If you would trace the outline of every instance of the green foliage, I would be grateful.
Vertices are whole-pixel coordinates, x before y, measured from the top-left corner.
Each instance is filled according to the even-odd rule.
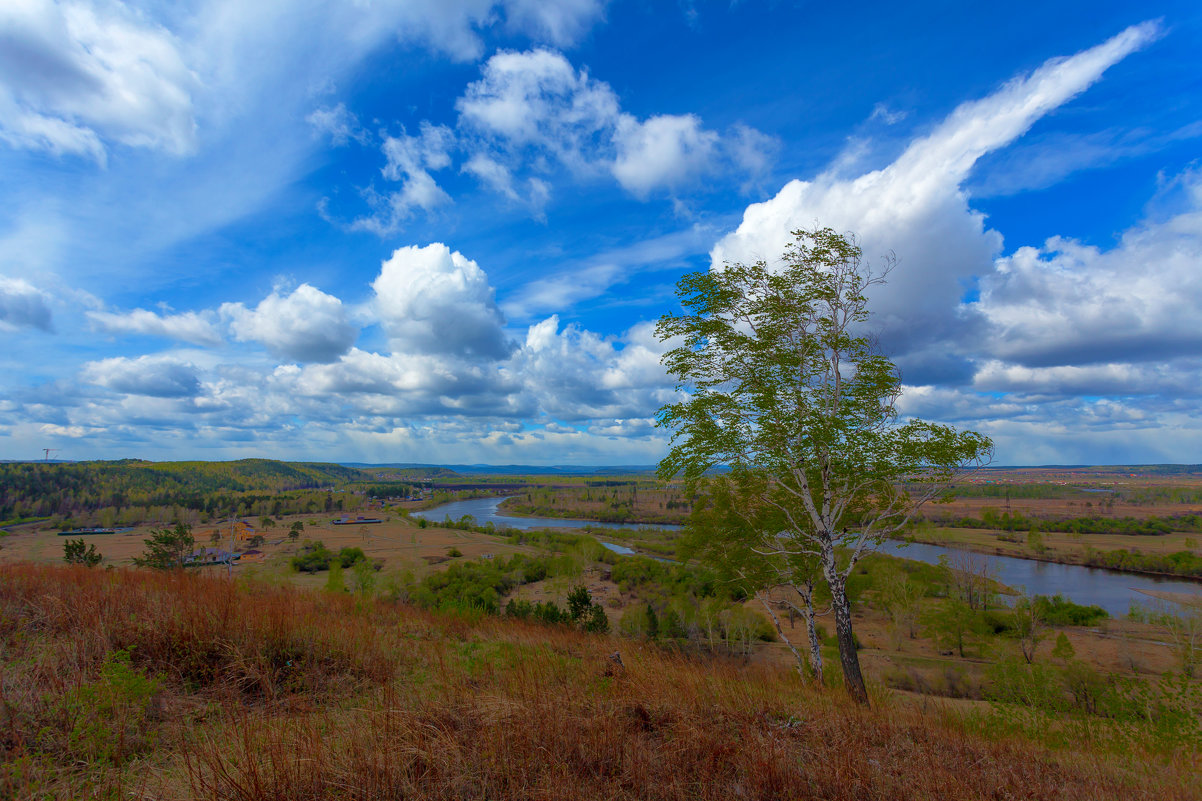
[[[634,639],[647,636],[648,628],[648,621],[646,606],[637,604],[627,608],[620,617],[618,628],[620,634],[625,637]]]
[[[96,548],[95,544],[87,544],[82,538],[77,540],[68,540],[64,542],[64,552],[63,561],[69,564],[76,564],[91,567],[97,566],[103,561],[103,557]]]
[[[618,584],[622,592],[648,595],[658,598],[689,596],[700,598],[720,597],[739,601],[746,597],[741,588],[721,585],[713,569],[688,564],[670,564],[646,557],[632,556],[616,560],[611,570],[611,580]]]
[[[900,649],[902,637],[914,638],[917,634],[917,626],[921,610],[920,603],[926,592],[922,583],[912,578],[903,571],[891,569],[882,578],[877,595],[878,602],[891,621],[891,634],[895,648]]]
[[[972,609],[967,602],[952,597],[924,614],[922,620],[929,633],[939,646],[947,650],[955,650],[961,658],[966,656],[965,649],[973,645],[982,643],[990,628],[984,616],[980,611]]]
[[[579,621],[589,609],[592,604],[591,596],[587,588],[582,585],[577,585],[569,591],[567,598],[568,611],[573,621]]]
[[[1050,625],[1059,626],[1091,626],[1110,617],[1105,609],[1095,605],[1085,606],[1076,604],[1058,594],[1052,597],[1042,596],[1036,596],[1033,600],[1034,611],[1041,619]]]
[[[1202,609],[1195,607],[1171,607],[1166,603],[1148,613],[1147,621],[1163,627],[1177,659],[1183,676],[1187,678],[1195,677],[1199,665],[1202,661]]]
[[[335,559],[329,563],[327,582],[324,586],[325,591],[333,593],[344,593],[346,589],[341,563]]]
[[[1022,597],[1016,600],[1008,622],[1006,633],[1017,641],[1024,659],[1028,664],[1034,661],[1035,652],[1039,643],[1043,638],[1041,631],[1045,621],[1033,600],[1028,597]]]
[[[144,540],[146,548],[141,557],[134,557],[134,563],[139,566],[162,570],[172,570],[183,569],[195,546],[195,541],[189,525],[178,522],[173,528],[154,531],[149,539]]]
[[[1122,753],[1137,748],[1167,754],[1196,753],[1197,744],[1202,741],[1202,685],[1183,676],[1169,674],[1151,681],[1102,673],[1069,655],[1062,666],[1031,664],[1005,658],[989,666],[984,691],[993,708],[983,722],[987,729],[1007,735],[1020,734],[1056,747],[1079,748],[1088,742]]]
[[[173,462],[155,463],[137,460],[51,464],[12,463],[0,465],[0,520],[57,515],[100,518],[103,510],[126,525],[148,520],[172,520],[172,515],[161,516],[164,509],[191,510],[213,518],[250,513],[251,507],[263,507],[254,514],[277,514],[317,511],[312,492],[284,495],[293,491],[312,490],[371,477],[362,471],[333,464],[291,463],[260,459],[248,459],[229,462]],[[327,498],[331,507],[342,499]]]
[[[685,314],[662,316],[655,331],[660,340],[680,342],[662,358],[685,399],[662,406],[656,424],[672,430],[671,450],[658,466],[661,480],[682,475],[690,491],[704,486],[713,467],[729,465],[732,508],[745,523],[732,538],[734,555],[754,592],[777,584],[812,585],[818,574],[826,581],[840,626],[850,627],[851,615],[844,580],[868,547],[906,526],[915,507],[942,494],[960,467],[987,458],[992,446],[988,437],[914,419],[899,424],[896,402],[902,391],[900,374],[866,333],[868,288],[885,280],[862,265],[862,252],[853,238],[828,229],[799,230],[777,266],[730,264],[685,275],[676,288]],[[856,699],[867,704],[868,696],[854,652],[841,653],[846,685]],[[841,642],[851,642],[851,628],[841,632]]]
[[[659,635],[659,626],[657,614],[652,604],[648,602],[645,607],[644,614],[646,625],[646,635],[648,639],[656,639]]]
[[[1035,554],[1042,554],[1046,549],[1042,536],[1037,529],[1033,528],[1028,532],[1027,539],[1027,545]]]
[[[1101,516],[1086,516],[1055,520],[1028,517],[1019,512],[1008,511],[997,514],[996,510],[985,509],[981,518],[963,517],[955,521],[956,527],[1011,531],[1062,532],[1081,534],[1112,534],[1146,536],[1156,536],[1178,531],[1202,531],[1202,515],[1193,514],[1164,517],[1151,516],[1142,518]]]
[[[336,553],[331,551],[320,541],[307,541],[290,561],[293,568],[301,572],[320,572],[331,568],[333,564],[337,564],[340,568],[350,568],[356,564],[367,560],[366,554],[358,547],[344,547]]]
[[[1052,657],[1066,663],[1072,660],[1075,655],[1075,650],[1064,632],[1060,632],[1057,636],[1052,652]]]
[[[106,656],[96,680],[81,684],[65,694],[61,700],[61,717],[66,723],[66,750],[77,759],[88,761],[102,761],[120,764],[132,755],[151,747],[154,743],[149,733],[151,704],[161,687],[161,682],[132,667],[129,650],[117,650]]]
[[[456,608],[473,609],[490,614],[498,614],[500,610],[500,599],[525,580],[528,570],[537,575],[539,568],[530,569],[533,563],[544,562],[541,570],[545,570],[545,560],[538,560],[519,553],[506,559],[500,559],[454,562],[446,570],[428,575],[412,590],[411,599],[419,605],[429,608]]]
[[[362,559],[353,563],[352,568],[354,579],[354,585],[355,592],[362,596],[366,596],[371,595],[376,584],[376,576],[377,566],[366,559]]]
[[[610,623],[603,607],[599,604],[594,603],[590,606],[587,614],[584,618],[583,625],[584,630],[596,634],[604,634],[610,632]]]
[[[570,614],[551,601],[533,603],[523,599],[511,599],[505,609],[506,616],[518,619],[533,620],[548,625],[569,624],[572,620]]]
[[[450,546],[447,551],[447,556],[451,558],[455,558],[460,557],[464,554],[455,546]]]
[[[1088,565],[1116,570],[1159,573],[1185,576],[1202,577],[1202,556],[1187,550],[1166,554],[1144,554],[1136,550],[1118,549],[1106,551],[1086,550],[1083,562]]]

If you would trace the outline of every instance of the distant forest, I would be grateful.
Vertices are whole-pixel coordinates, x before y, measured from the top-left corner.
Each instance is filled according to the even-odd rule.
[[[373,474],[356,468],[320,463],[288,463],[258,458],[227,462],[151,462],[139,460],[68,463],[0,463],[0,526],[38,519],[54,519],[65,524],[131,525],[145,521],[164,522],[188,518],[202,522],[232,515],[273,515],[352,510],[362,505],[363,497],[342,491],[351,486],[375,481]],[[410,485],[394,481],[387,486],[392,494],[407,495]]]

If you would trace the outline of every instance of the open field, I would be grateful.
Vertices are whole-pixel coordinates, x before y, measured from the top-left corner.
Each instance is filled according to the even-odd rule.
[[[1039,745],[978,714],[935,702],[917,705],[876,689],[873,710],[850,706],[841,692],[805,685],[793,672],[722,658],[693,659],[638,642],[586,635],[569,628],[436,613],[331,594],[188,575],[0,565],[0,633],[5,724],[0,741],[0,790],[9,798],[307,799],[480,798],[804,799],[991,798],[1185,800],[1200,793],[1196,748],[1168,757],[1146,755],[1135,741],[1113,751],[1101,730],[1066,728],[1072,748]],[[608,656],[620,647],[621,666]]]
[[[263,552],[262,560],[246,561],[235,565],[234,572],[242,573],[255,568],[282,568],[306,540],[317,540],[336,551],[344,547],[359,547],[370,559],[382,559],[386,569],[410,569],[420,576],[427,570],[431,561],[445,559],[450,547],[458,548],[467,560],[489,554],[532,553],[532,548],[507,544],[502,538],[473,532],[433,527],[419,528],[416,521],[392,513],[384,523],[360,525],[331,525],[331,514],[283,516],[271,529],[260,530],[267,540],[256,549]],[[15,527],[8,536],[0,539],[0,563],[25,561],[44,562],[61,562],[64,540],[80,538],[57,536],[57,529],[28,525]],[[158,526],[143,525],[115,534],[88,535],[82,538],[105,556],[107,564],[128,565],[144,550],[144,541]],[[193,529],[197,547],[230,547],[226,528],[200,525]],[[297,520],[305,524],[304,534],[294,542],[287,537],[288,527]],[[302,585],[318,582],[316,574],[294,574],[291,579]],[[223,533],[223,540],[212,543],[207,532],[217,529]],[[224,573],[225,566],[203,568]],[[249,547],[244,541],[239,547],[244,550]]]
[[[1085,564],[1085,556],[1090,550],[1099,551],[1124,549],[1140,551],[1144,553],[1165,555],[1182,551],[1197,550],[1202,552],[1202,535],[1194,533],[1176,533],[1152,536],[1112,534],[1074,534],[1062,532],[1040,532],[1039,541],[1044,549],[1037,553],[1027,544],[1027,532],[1006,532],[994,530],[920,525],[907,534],[915,541],[987,553],[1075,564]],[[1018,541],[1004,539],[1007,534]]]
[[[503,537],[476,531],[417,525],[418,521],[388,512],[382,524],[333,526],[329,515],[308,515],[280,518],[261,547],[263,558],[234,565],[233,575],[318,590],[327,583],[327,572],[299,573],[287,564],[306,540],[319,540],[334,552],[344,547],[361,548],[369,559],[379,562],[381,580],[414,581],[453,565],[487,557],[497,559],[513,554],[539,555],[546,551],[532,545],[510,543]],[[899,636],[871,591],[860,595],[854,609],[855,628],[863,645],[861,657],[867,675],[880,682],[921,687],[935,694],[980,698],[988,663],[1013,651],[1011,643],[985,637],[974,643],[963,657],[949,652],[920,630],[920,637]],[[1154,676],[1173,668],[1175,658],[1156,626],[1112,619],[1095,628],[1067,627],[1052,629],[1038,648],[1045,658],[1060,630],[1069,638],[1079,659],[1105,674],[1138,677]],[[517,587],[510,597],[534,602],[551,601],[562,605],[570,588],[581,583],[604,609],[615,631],[626,612],[659,597],[645,589],[624,587],[610,578],[611,564],[578,558],[566,573]],[[0,564],[30,562],[61,563],[64,540],[54,530],[25,526],[0,541]],[[143,540],[155,529],[144,526],[125,533],[86,536],[106,558],[106,564],[125,565],[144,550]],[[782,642],[756,644],[751,660],[791,671],[793,657]],[[997,532],[966,532],[950,529],[933,529],[937,533],[962,534],[961,546],[990,542]],[[805,638],[801,621],[785,619],[787,635],[799,643]],[[305,523],[305,534],[294,543],[285,534],[294,520]],[[211,576],[225,576],[226,566],[209,566],[197,571]],[[902,560],[877,556],[872,563],[883,569]],[[828,664],[837,664],[837,653],[832,643],[824,649]],[[749,613],[762,616],[763,610],[756,601],[743,603]],[[614,530],[611,539],[637,546],[641,544]],[[196,530],[198,546],[208,545],[205,526]],[[448,558],[449,549],[456,548],[463,556]],[[833,624],[825,620],[820,624],[833,632]],[[937,604],[929,599],[924,606],[934,608]]]

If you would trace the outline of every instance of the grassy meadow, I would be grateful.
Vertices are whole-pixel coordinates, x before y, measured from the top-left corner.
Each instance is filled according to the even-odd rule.
[[[806,684],[793,671],[580,632],[566,625],[550,626],[485,615],[427,611],[408,604],[204,575],[25,564],[0,565],[0,710],[0,794],[13,799],[419,799],[423,798],[866,799],[922,798],[1183,799],[1199,797],[1196,746],[1167,754],[1112,735],[1105,727],[1057,723],[1073,747],[1038,741],[1023,732],[1022,721],[933,703],[910,704],[877,687],[872,709],[856,708],[837,691]]]

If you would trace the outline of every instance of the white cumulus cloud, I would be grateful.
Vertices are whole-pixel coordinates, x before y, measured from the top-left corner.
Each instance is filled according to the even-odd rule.
[[[821,225],[857,233],[868,257],[873,260],[892,250],[899,254],[902,266],[889,277],[889,284],[872,298],[878,321],[887,330],[890,347],[900,358],[907,378],[921,383],[971,374],[971,366],[949,353],[947,343],[963,340],[976,318],[961,302],[969,282],[994,271],[994,259],[1002,249],[1002,235],[986,227],[984,216],[971,207],[961,186],[980,157],[1017,139],[1039,118],[1086,90],[1112,65],[1159,36],[1159,26],[1147,23],[1130,28],[1100,45],[1067,58],[1053,58],[1028,76],[1016,78],[985,98],[963,104],[927,135],[913,141],[891,165],[849,179],[834,167],[810,181],[790,180],[773,199],[747,207],[739,228],[719,241],[711,252],[712,263],[776,261],[793,230]]]
[[[382,264],[380,273],[372,285],[375,295],[373,306],[396,352],[412,354],[446,354],[472,359],[501,359],[508,355],[512,347],[504,332],[504,318],[496,303],[494,291],[485,273],[478,264],[440,242],[423,247],[412,246],[399,248]]]
[[[169,338],[201,345],[212,345],[221,342],[221,337],[214,323],[212,313],[189,312],[164,315],[140,308],[125,312],[87,311],[86,314],[94,329],[113,334],[134,334]]]
[[[982,281],[979,309],[989,325],[990,351],[997,357],[1029,366],[1080,365],[1116,362],[1155,362],[1202,353],[1202,328],[1196,320],[1202,297],[1202,176],[1185,175],[1189,208],[1165,220],[1144,222],[1123,233],[1118,245],[1106,250],[1061,238],[1051,238],[1042,248],[1024,247],[997,262],[997,272]]]
[[[155,356],[145,355],[135,358],[117,357],[86,363],[82,369],[82,376],[87,382],[101,386],[119,393],[164,398],[179,398],[196,396],[200,391],[200,382],[197,368],[193,365],[170,356]]]
[[[52,315],[47,302],[47,295],[23,279],[0,276],[0,329],[12,330],[21,327],[30,327],[49,332],[53,330]]]
[[[498,165],[510,173],[524,165],[547,172],[557,163],[579,178],[610,173],[624,189],[642,200],[659,190],[674,191],[711,172],[736,171],[753,174],[762,173],[776,148],[775,140],[744,125],[735,126],[726,136],[705,128],[696,115],[657,115],[641,120],[622,110],[619,98],[607,83],[594,79],[586,69],[577,70],[561,53],[542,48],[523,52],[504,51],[495,55],[483,66],[481,79],[469,85],[457,104],[460,128],[483,138],[492,150],[488,166],[479,160],[470,170],[493,188],[509,195],[512,181],[502,180]]]
[[[349,350],[357,338],[359,329],[350,321],[347,309],[339,299],[307,284],[302,284],[286,296],[276,289],[252,310],[240,303],[224,303],[219,312],[229,323],[231,332],[238,341],[258,341],[276,356],[301,362],[332,362]]]
[[[661,187],[673,189],[700,176],[712,167],[719,140],[719,134],[702,128],[700,119],[694,115],[659,115],[641,122],[629,115],[622,114],[613,137],[617,150],[612,170],[622,187],[639,197],[646,197],[654,190]]]
[[[371,231],[383,236],[397,231],[402,223],[411,216],[414,209],[421,209],[428,212],[452,202],[450,197],[436,182],[430,172],[443,169],[451,165],[450,151],[455,145],[454,133],[445,126],[436,126],[423,121],[418,137],[403,133],[398,136],[385,136],[382,147],[387,162],[381,173],[387,180],[402,182],[398,191],[381,195],[369,190],[367,197],[374,210],[373,216],[357,219],[351,227]]]

